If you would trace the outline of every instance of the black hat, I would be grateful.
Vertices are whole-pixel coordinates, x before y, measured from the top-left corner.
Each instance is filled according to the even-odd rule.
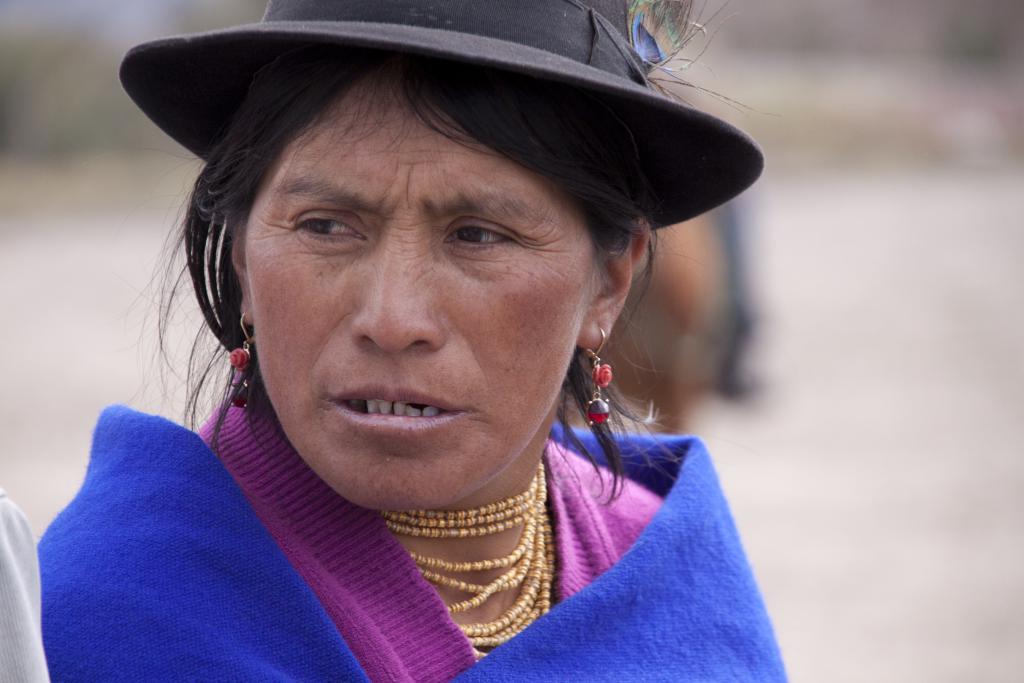
[[[262,22],[147,42],[129,50],[121,66],[120,79],[131,98],[161,129],[198,156],[203,157],[244,99],[255,72],[284,53],[304,46],[331,45],[378,49],[455,60],[528,75],[585,89],[604,100],[632,131],[644,169],[661,203],[655,220],[660,226],[691,218],[736,196],[756,180],[764,166],[760,149],[746,135],[727,123],[654,91],[647,81],[648,67],[627,40],[627,0],[319,0],[270,0]]]

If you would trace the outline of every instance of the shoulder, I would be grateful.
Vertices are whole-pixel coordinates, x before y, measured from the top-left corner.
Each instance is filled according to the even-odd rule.
[[[42,579],[43,635],[53,677],[62,680],[150,680],[163,677],[175,678],[187,669],[196,679],[216,679],[229,670],[252,680],[263,679],[268,671],[291,672],[295,680],[310,680],[338,665],[346,651],[313,594],[292,569],[228,473],[198,435],[169,421],[118,407],[106,410],[96,427],[89,467],[81,490],[45,533],[39,548]],[[316,658],[301,656],[303,642],[318,653]],[[259,614],[274,614],[273,620],[253,618]]]
[[[221,506],[245,502],[230,489],[231,480],[207,446],[196,434],[163,418],[142,414],[121,406],[115,406],[104,411],[95,427],[89,462],[84,482],[72,501],[56,518],[47,530],[40,544],[40,553],[48,560],[55,545],[87,558],[96,552],[107,552],[121,544],[158,544],[167,540],[172,520],[208,517],[207,522],[216,524],[219,517],[212,512]],[[196,499],[207,499],[209,504],[195,508]]]
[[[720,509],[714,498],[715,477],[703,444],[692,436],[630,435],[617,437],[626,475],[617,485],[609,470],[600,463],[595,463],[565,446],[563,434],[556,430],[548,444],[547,459],[550,471],[550,496],[557,540],[561,580],[560,591],[563,598],[573,595],[612,567],[640,541],[654,537],[650,531],[655,519],[666,521],[671,534],[687,535],[687,527],[700,521],[686,516],[699,510]],[[577,430],[575,436],[589,452],[599,457],[602,452],[591,434],[585,430]],[[695,492],[702,500],[680,501]]]
[[[706,450],[696,438],[656,437],[641,446],[657,446],[646,467],[659,467],[674,482],[638,537],[612,566],[596,567],[588,529],[599,526],[611,516],[629,516],[625,500],[602,509],[593,495],[580,495],[564,507],[568,510],[585,510],[578,501],[593,502],[592,517],[575,519],[568,527],[570,535],[562,534],[567,516],[557,519],[556,541],[559,546],[560,605],[466,673],[465,680],[515,680],[516,672],[530,671],[531,680],[562,681],[570,669],[574,680],[786,681],[786,677],[772,627]],[[565,460],[582,484],[594,467],[570,452]],[[649,505],[651,493],[632,481],[626,495],[639,491],[640,506]],[[583,487],[551,487],[565,496]]]

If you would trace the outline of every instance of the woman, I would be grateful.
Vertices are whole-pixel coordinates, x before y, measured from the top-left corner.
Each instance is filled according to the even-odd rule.
[[[641,53],[654,57],[656,26],[621,3],[538,0],[517,3],[327,2],[274,0],[260,24],[145,44],[128,53],[121,74],[128,93],[159,126],[206,161],[188,204],[182,241],[198,303],[222,350],[226,398],[197,434],[117,407],[99,421],[87,483],[42,541],[45,645],[55,680],[722,680],[778,680],[784,676],[766,615],[702,446],[691,440],[614,439],[609,429],[611,371],[599,356],[650,245],[652,229],[702,212],[744,189],[760,173],[760,152],[740,132],[652,91]],[[563,428],[576,410],[592,425],[585,440]]]

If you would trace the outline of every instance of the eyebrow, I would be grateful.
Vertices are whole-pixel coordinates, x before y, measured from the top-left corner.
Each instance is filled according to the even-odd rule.
[[[422,203],[423,210],[434,218],[458,214],[470,214],[486,217],[528,219],[540,222],[543,214],[535,206],[521,198],[493,188],[476,188],[470,193],[461,192],[443,200],[426,199]],[[381,204],[361,194],[321,179],[305,176],[298,176],[287,180],[274,190],[274,195],[283,198],[295,196],[317,200],[359,211],[381,213]]]
[[[540,221],[540,213],[536,208],[518,197],[510,195],[491,189],[482,189],[471,194],[458,194],[448,200],[441,202],[435,202],[428,199],[423,202],[425,211],[431,215],[438,216],[461,214],[471,214],[483,217],[490,216],[501,218],[521,219],[526,218]]]
[[[379,207],[377,203],[362,195],[322,180],[303,176],[291,178],[276,188],[273,193],[275,197],[285,198],[297,196],[338,205],[342,205],[358,211],[370,211]]]

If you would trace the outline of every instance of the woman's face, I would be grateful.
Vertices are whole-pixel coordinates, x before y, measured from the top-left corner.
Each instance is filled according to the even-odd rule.
[[[343,497],[369,508],[432,508],[479,504],[525,490],[541,455],[567,366],[577,345],[595,347],[618,315],[641,244],[619,258],[597,259],[579,207],[552,183],[497,154],[459,144],[423,126],[384,82],[363,82],[348,93],[308,133],[288,146],[263,180],[243,233],[235,243],[233,258],[243,289],[243,308],[252,324],[267,392],[286,435],[308,465]]]

